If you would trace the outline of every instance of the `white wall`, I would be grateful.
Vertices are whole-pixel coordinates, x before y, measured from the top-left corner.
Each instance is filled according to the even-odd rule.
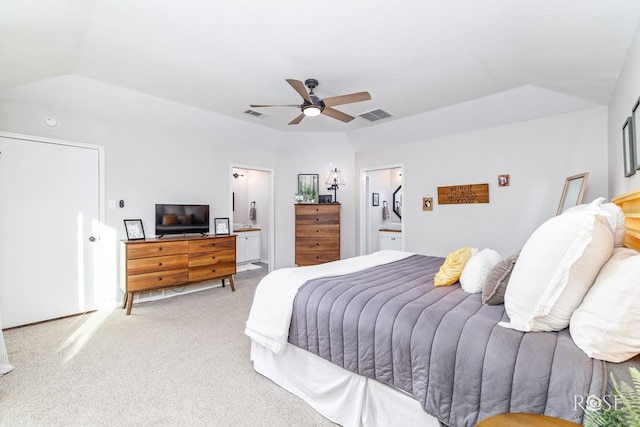
[[[622,142],[622,127],[626,119],[631,115],[632,109],[636,101],[640,96],[640,52],[640,27],[638,27],[633,41],[629,49],[625,63],[609,105],[608,124],[608,142],[609,194],[611,198],[634,189],[640,186],[640,171],[630,177],[624,177]],[[636,135],[640,138],[640,129],[636,129]],[[640,143],[636,143],[636,147],[640,150]]]
[[[412,143],[365,151],[356,153],[356,167],[360,170],[396,162],[404,164],[403,183],[404,194],[403,237],[405,249],[413,252],[443,256],[452,250],[468,245],[481,248],[492,247],[505,256],[519,250],[533,230],[544,221],[556,213],[566,177],[585,171],[591,172],[585,195],[585,202],[607,194],[607,161],[606,132],[607,108],[600,107],[583,111]],[[490,204],[458,205],[438,205],[437,200],[437,186],[489,183]],[[435,198],[433,211],[422,211],[422,198],[429,194]],[[511,174],[511,186],[498,188],[497,181],[499,174]]]

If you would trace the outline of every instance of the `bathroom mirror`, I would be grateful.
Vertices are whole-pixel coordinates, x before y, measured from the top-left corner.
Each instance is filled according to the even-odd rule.
[[[574,206],[581,204],[583,197],[589,173],[585,171],[585,173],[575,175],[567,177],[558,209],[557,215]]]
[[[393,196],[393,211],[400,219],[402,218],[401,214],[402,202],[402,186],[398,186],[398,188],[394,191]]]

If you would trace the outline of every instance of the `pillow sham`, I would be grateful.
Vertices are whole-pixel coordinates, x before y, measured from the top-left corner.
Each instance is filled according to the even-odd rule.
[[[493,268],[487,277],[483,286],[482,293],[482,300],[483,304],[492,305],[504,304],[504,295],[513,269],[517,261],[520,252],[518,252],[499,261]]]
[[[473,254],[474,249],[467,246],[452,252],[447,255],[444,262],[434,277],[434,286],[448,286],[458,281],[464,267]]]
[[[510,322],[499,322],[501,326],[522,331],[557,331],[567,327],[572,313],[579,305],[596,278],[600,269],[613,253],[613,237],[609,226],[603,216],[594,210],[576,210],[553,217],[536,229],[525,244],[514,267],[504,298],[506,311],[509,317]]]
[[[624,243],[624,238],[626,229],[624,212],[620,207],[613,203],[604,203],[605,199],[604,197],[600,197],[587,204],[579,205],[568,209],[563,213],[587,210],[592,210],[603,215],[606,219],[612,231],[614,239],[614,247],[623,247]]]
[[[572,315],[570,321],[570,332],[575,343],[580,348],[590,357],[616,363],[622,362],[640,353],[640,276],[640,254],[634,250],[625,248],[616,248],[611,258],[602,268],[594,284],[589,291],[581,304]]]
[[[501,257],[498,252],[492,249],[486,248],[479,251],[477,254],[473,255],[465,265],[459,279],[461,286],[467,293],[478,293],[482,291],[484,283],[487,277],[493,268],[501,259]]]

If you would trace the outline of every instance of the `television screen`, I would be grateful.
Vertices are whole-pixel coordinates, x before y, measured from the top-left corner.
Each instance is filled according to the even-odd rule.
[[[209,205],[171,204],[156,204],[155,215],[155,234],[159,237],[169,234],[177,234],[198,233],[205,234],[209,232]]]

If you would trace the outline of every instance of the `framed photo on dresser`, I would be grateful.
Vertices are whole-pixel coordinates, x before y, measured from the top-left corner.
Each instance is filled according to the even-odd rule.
[[[215,218],[214,221],[214,225],[215,235],[230,235],[229,218]]]
[[[141,219],[125,219],[124,222],[126,232],[128,240],[141,240],[145,239],[143,224]]]

